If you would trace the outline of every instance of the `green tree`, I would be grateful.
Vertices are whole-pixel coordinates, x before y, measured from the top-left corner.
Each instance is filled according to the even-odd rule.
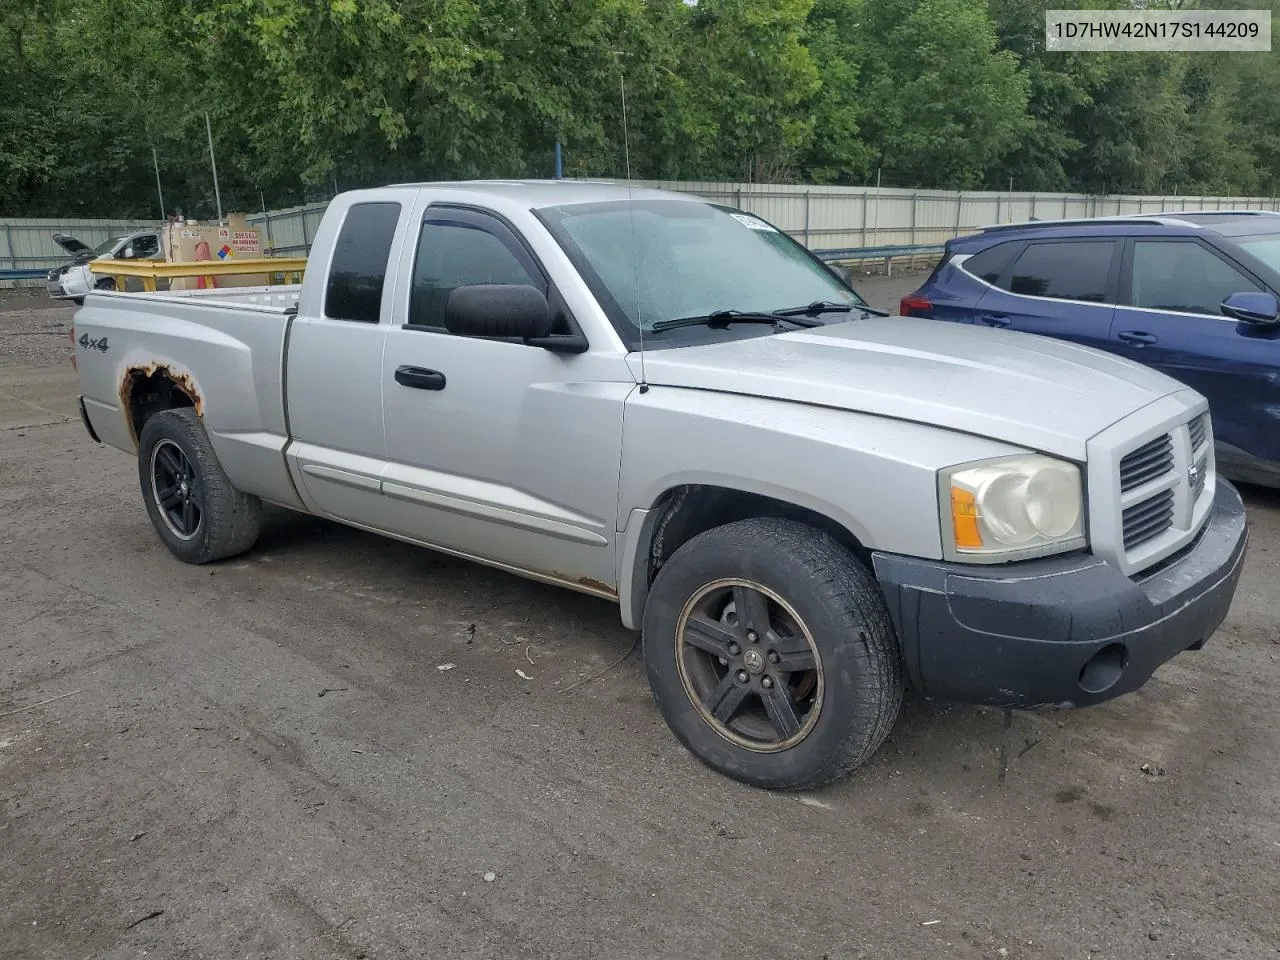
[[[860,0],[817,0],[809,16],[806,34],[806,45],[819,73],[821,85],[811,101],[810,108],[813,118],[813,139],[804,165],[806,178],[820,183],[829,182],[864,183],[874,154],[862,137],[859,123],[863,100],[859,87],[860,69],[855,59],[858,42]]]
[[[864,0],[859,16],[857,56],[862,69],[862,130],[888,183],[926,187],[975,187],[983,182],[986,171],[1009,151],[1031,125],[1026,112],[1029,84],[1012,53],[997,49],[997,37],[984,0]]]
[[[680,158],[686,178],[764,181],[788,180],[794,176],[794,166],[812,138],[813,121],[806,105],[820,87],[819,73],[802,42],[806,19],[814,0],[702,0],[689,16],[690,32],[679,63],[680,89],[677,105],[682,117],[683,147]]]

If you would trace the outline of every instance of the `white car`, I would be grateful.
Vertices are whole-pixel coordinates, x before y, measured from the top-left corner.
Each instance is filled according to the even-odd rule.
[[[54,241],[74,257],[72,262],[52,269],[47,273],[46,288],[49,296],[55,299],[69,299],[80,304],[91,289],[114,289],[114,281],[108,277],[97,277],[89,270],[88,263],[97,258],[164,260],[160,231],[147,229],[111,238],[93,248],[75,238],[61,233],[53,234]]]

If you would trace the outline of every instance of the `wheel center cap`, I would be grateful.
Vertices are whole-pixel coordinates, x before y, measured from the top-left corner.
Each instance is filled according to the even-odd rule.
[[[760,674],[765,669],[765,660],[762,654],[757,650],[753,649],[749,649],[744,653],[743,660],[745,668],[752,674]]]
[[[185,495],[189,492],[188,484],[184,481],[183,481],[180,488],[182,493]]]

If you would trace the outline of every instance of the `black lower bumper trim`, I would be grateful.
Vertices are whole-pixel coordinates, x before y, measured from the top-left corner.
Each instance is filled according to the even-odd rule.
[[[96,433],[87,413],[83,395],[78,396],[78,406],[81,419],[84,426],[89,435],[94,442],[101,444],[102,442]]]
[[[1045,706],[1086,706],[1142,687],[1157,667],[1185,650],[1201,647],[1224,620],[1235,592],[1247,547],[1248,531],[1243,504],[1235,488],[1219,477],[1210,517],[1194,544],[1153,573],[1130,578],[1097,557],[1080,554],[991,567],[926,560],[873,552],[874,567],[900,639],[912,684],[927,695],[960,701],[1026,709]]]

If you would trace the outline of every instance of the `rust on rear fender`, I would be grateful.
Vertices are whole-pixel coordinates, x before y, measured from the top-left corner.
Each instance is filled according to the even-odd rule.
[[[125,414],[130,434],[136,446],[138,439],[132,413],[132,401],[134,391],[139,382],[161,375],[170,383],[172,387],[188,399],[197,416],[203,418],[204,400],[196,385],[194,377],[188,372],[179,370],[169,364],[157,361],[144,364],[135,364],[128,367],[121,379],[118,393],[121,409]]]

